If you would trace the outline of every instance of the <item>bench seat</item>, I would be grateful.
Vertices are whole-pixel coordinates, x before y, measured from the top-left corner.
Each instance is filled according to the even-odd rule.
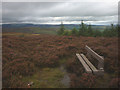
[[[86,72],[88,73],[92,73],[92,71],[88,65],[86,63],[82,57],[77,53],[76,55],[81,63],[85,69]]]
[[[95,75],[98,71],[92,63],[88,60],[84,54],[80,54],[86,63],[90,68]]]
[[[98,72],[98,71],[92,63],[88,60],[84,54],[79,54],[77,53],[76,55],[81,63],[85,69],[86,72],[89,73],[97,74]]]

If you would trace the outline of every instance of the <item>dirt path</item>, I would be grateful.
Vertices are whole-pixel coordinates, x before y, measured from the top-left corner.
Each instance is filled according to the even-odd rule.
[[[65,73],[63,79],[62,78],[61,83],[67,87],[68,89],[70,86],[70,79],[69,75],[66,70],[65,67],[64,63],[63,65],[60,66],[60,70],[64,73]]]

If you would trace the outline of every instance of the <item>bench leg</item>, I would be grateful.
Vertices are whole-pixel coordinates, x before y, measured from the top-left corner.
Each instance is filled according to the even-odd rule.
[[[99,71],[93,73],[98,76],[103,76],[104,74],[104,70],[97,70]]]
[[[98,70],[101,70],[99,71],[104,70],[104,62],[98,62]]]

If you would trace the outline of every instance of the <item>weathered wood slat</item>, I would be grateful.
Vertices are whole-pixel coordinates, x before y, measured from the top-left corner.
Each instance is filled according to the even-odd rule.
[[[89,67],[85,62],[82,57],[78,54],[76,54],[76,55],[81,63],[82,63],[83,67],[84,67],[86,72],[88,73],[92,73],[92,71]]]
[[[101,70],[103,70],[104,66],[104,58],[103,57],[99,55],[95,52],[89,47],[86,45],[86,47],[85,47],[88,53],[98,60],[99,61],[98,65],[98,69]]]
[[[99,55],[95,52],[89,47],[86,45],[85,49],[86,47],[86,49],[89,53],[90,54],[94,57],[100,62],[103,62],[104,60],[104,58],[103,57]]]
[[[86,47],[85,47],[88,52],[100,62],[104,62],[104,58],[103,57],[99,55],[95,52],[89,47],[86,45]]]
[[[94,74],[96,74],[98,71],[93,65],[85,56],[84,54],[80,54],[84,60],[88,65],[90,67]]]

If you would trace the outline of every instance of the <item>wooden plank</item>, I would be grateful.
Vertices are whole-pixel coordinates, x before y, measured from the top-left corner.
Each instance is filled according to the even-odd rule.
[[[99,55],[95,52],[89,47],[86,45],[86,47],[85,47],[88,52],[99,61],[102,62],[100,61],[104,61],[104,58],[103,57]]]
[[[89,67],[90,67],[94,74],[96,74],[98,71],[90,61],[86,58],[84,54],[80,54]]]
[[[99,61],[98,66],[99,71],[101,69],[103,69],[104,65],[104,58],[103,57],[99,55],[95,52],[89,47],[86,45],[86,47],[85,47],[88,53],[98,60]]]
[[[85,62],[82,57],[78,54],[75,55],[77,56],[79,60],[82,64],[85,69],[86,72],[88,73],[92,73],[91,69],[89,67]]]

